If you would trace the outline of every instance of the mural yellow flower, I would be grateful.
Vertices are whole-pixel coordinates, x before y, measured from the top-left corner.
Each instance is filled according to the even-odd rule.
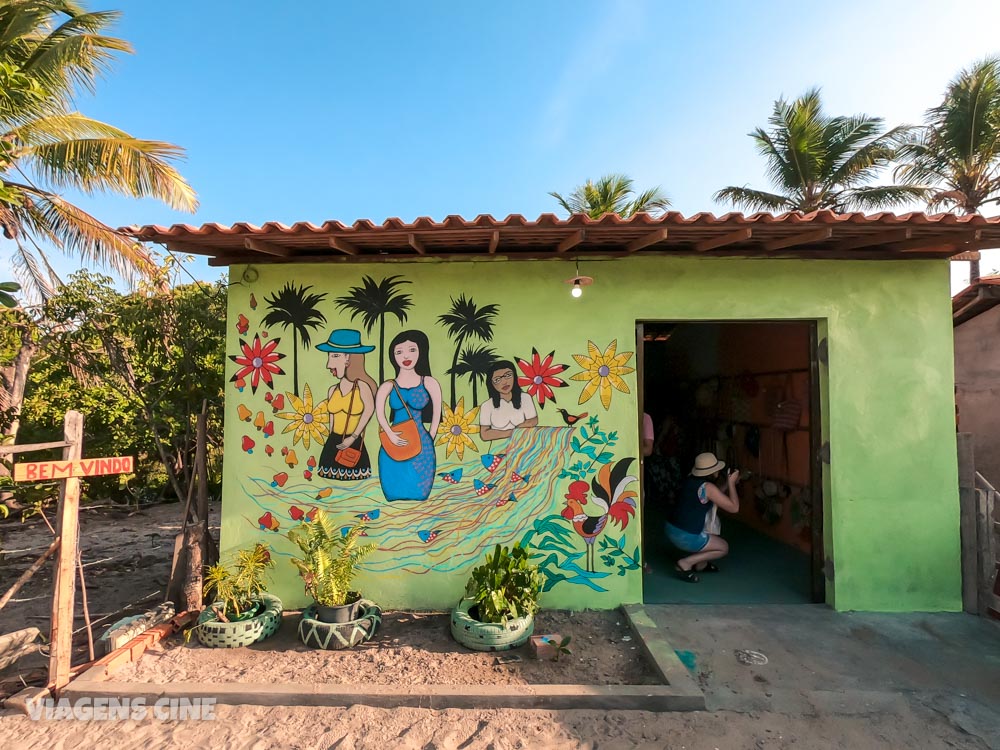
[[[603,353],[592,341],[588,341],[588,355],[573,355],[574,360],[585,370],[572,376],[571,380],[587,382],[579,396],[579,404],[586,403],[599,389],[601,403],[605,409],[610,408],[612,392],[612,387],[623,393],[631,393],[622,376],[634,372],[634,368],[625,366],[633,356],[634,352],[624,352],[616,354],[617,340],[613,340]]]
[[[440,425],[436,445],[447,444],[446,453],[447,459],[453,452],[457,452],[459,460],[463,459],[465,447],[470,447],[473,451],[478,452],[478,448],[469,436],[480,432],[480,427],[475,421],[479,411],[478,406],[471,409],[468,413],[464,413],[464,397],[460,397],[453,412],[447,404],[443,404],[443,418]]]
[[[293,440],[293,446],[300,441],[307,450],[312,441],[322,444],[329,433],[327,401],[320,401],[314,405],[310,387],[307,383],[303,389],[303,394],[301,398],[290,392],[286,394],[293,411],[277,413],[277,417],[290,421],[281,434],[294,431]]]

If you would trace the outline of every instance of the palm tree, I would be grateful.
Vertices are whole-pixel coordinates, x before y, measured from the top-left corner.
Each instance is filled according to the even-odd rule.
[[[457,343],[450,372],[451,378],[451,392],[450,405],[453,410],[456,405],[456,377],[459,358],[463,343],[469,338],[476,338],[484,342],[491,342],[493,335],[493,320],[499,311],[499,306],[493,303],[479,308],[471,297],[467,298],[462,293],[457,300],[451,299],[452,304],[450,310],[438,318],[439,323],[448,327],[449,336]]]
[[[116,12],[87,12],[74,0],[4,0],[0,8],[0,230],[16,244],[15,273],[24,282],[28,297],[49,297],[58,281],[42,246],[46,244],[87,261],[105,264],[127,278],[151,274],[155,264],[144,248],[65,199],[58,191],[72,189],[90,195],[107,191],[130,197],[154,197],[177,209],[192,211],[197,207],[196,194],[171,164],[184,154],[181,148],[168,143],[138,139],[119,129],[72,110],[80,89],[93,93],[98,76],[108,70],[115,52],[132,52],[128,42],[102,34],[120,15]]]
[[[924,126],[915,130],[899,153],[903,163],[895,173],[906,184],[927,186],[928,210],[945,208],[967,214],[978,213],[987,203],[1000,203],[1000,58],[992,57],[977,62],[971,68],[962,71],[949,84],[941,104],[926,111]],[[979,279],[979,262],[974,260],[971,265],[971,282]]]
[[[351,312],[351,321],[360,315],[366,332],[370,336],[376,323],[379,323],[379,383],[384,382],[386,353],[385,348],[385,316],[394,315],[401,325],[407,320],[407,312],[412,306],[412,296],[396,291],[401,285],[412,283],[397,275],[384,278],[378,284],[369,275],[362,278],[362,286],[349,288],[348,294],[336,299],[336,306],[346,312]]]
[[[467,375],[472,387],[472,405],[479,405],[478,392],[478,385],[481,381],[485,386],[485,380],[489,376],[491,367],[499,358],[495,349],[484,347],[467,347],[462,352],[457,364],[454,368],[454,375]],[[452,370],[448,370],[448,374],[452,374]]]
[[[556,192],[548,193],[559,202],[563,209],[572,214],[583,213],[595,219],[609,213],[616,214],[626,219],[641,211],[657,215],[661,214],[671,204],[665,194],[657,187],[645,190],[634,197],[633,181],[630,177],[620,174],[610,174],[599,178],[595,183],[590,180],[565,197]]]
[[[738,208],[765,211],[865,210],[897,206],[923,196],[922,189],[911,186],[871,186],[867,184],[894,159],[899,146],[908,133],[908,128],[901,126],[885,131],[882,119],[861,114],[831,117],[823,112],[819,89],[812,89],[790,103],[782,99],[776,101],[769,121],[770,129],[758,128],[750,134],[767,163],[767,175],[779,192],[767,192],[747,187],[729,186],[713,195],[716,201],[733,203]]]
[[[312,286],[294,286],[290,281],[280,290],[265,300],[271,311],[264,316],[262,324],[269,327],[280,324],[286,330],[291,326],[293,334],[293,386],[295,395],[299,396],[298,361],[299,341],[307,349],[311,343],[310,329],[315,329],[326,322],[325,316],[315,307],[326,298],[326,293],[308,294]]]

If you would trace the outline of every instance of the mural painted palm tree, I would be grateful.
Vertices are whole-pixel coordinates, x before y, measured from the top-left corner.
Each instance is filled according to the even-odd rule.
[[[281,290],[264,300],[271,310],[264,316],[262,324],[267,327],[280,325],[286,330],[291,326],[293,334],[293,391],[297,397],[299,393],[298,362],[299,343],[307,349],[311,344],[311,331],[326,323],[325,315],[316,308],[326,297],[326,293],[312,294],[308,293],[312,286],[295,286],[288,282]]]
[[[478,385],[481,381],[485,386],[485,380],[488,375],[493,364],[499,357],[495,349],[484,347],[467,347],[461,354],[457,364],[453,369],[455,375],[464,375],[468,377],[472,387],[472,405],[479,405]],[[452,374],[452,370],[448,370],[448,374]]]
[[[777,192],[771,192],[740,186],[728,186],[714,194],[715,201],[731,203],[739,208],[756,211],[875,210],[896,207],[923,196],[923,188],[908,185],[869,185],[897,156],[899,148],[908,135],[910,129],[900,126],[886,131],[883,119],[862,114],[850,116],[829,116],[823,110],[819,89],[812,89],[794,101],[777,100],[768,121],[769,129],[758,128],[750,134],[766,163],[767,173]]]
[[[449,371],[451,378],[450,406],[454,410],[457,402],[456,395],[456,378],[459,359],[463,344],[472,337],[487,343],[492,340],[494,320],[499,311],[499,305],[491,304],[478,307],[472,298],[461,294],[457,300],[452,298],[452,305],[449,311],[438,318],[440,324],[447,326],[449,335],[456,343],[452,366]]]
[[[394,315],[401,325],[407,320],[407,311],[412,307],[412,297],[408,294],[398,292],[400,285],[412,283],[397,275],[384,278],[377,284],[371,276],[362,277],[362,286],[350,288],[347,295],[335,299],[336,306],[343,311],[351,313],[351,320],[361,316],[366,333],[370,335],[376,323],[379,325],[379,382],[385,382],[385,363],[387,356],[385,349],[385,319],[387,315]]]

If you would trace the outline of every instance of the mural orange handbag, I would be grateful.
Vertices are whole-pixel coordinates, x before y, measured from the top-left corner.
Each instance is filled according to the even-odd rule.
[[[394,389],[407,412],[408,419],[392,425],[393,431],[397,432],[401,437],[407,441],[406,445],[400,446],[393,444],[383,429],[379,427],[379,436],[384,451],[392,459],[398,461],[404,461],[414,458],[420,453],[421,445],[418,427],[406,402],[400,394],[395,381],[392,381]]]
[[[352,446],[338,450],[335,456],[336,463],[348,468],[352,468],[356,466],[360,460],[362,455],[361,450]],[[358,386],[356,381],[352,390],[345,425],[346,430],[352,415],[353,403]],[[355,440],[354,445],[363,444],[363,430]],[[343,436],[346,440],[347,435]]]

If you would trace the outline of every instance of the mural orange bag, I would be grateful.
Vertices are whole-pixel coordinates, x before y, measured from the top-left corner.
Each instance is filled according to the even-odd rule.
[[[407,412],[408,419],[392,425],[393,430],[406,440],[406,445],[397,446],[390,441],[389,437],[380,426],[379,435],[382,446],[386,454],[395,461],[404,461],[414,458],[420,453],[421,445],[418,427],[406,402],[400,393],[394,380],[393,387]]]

